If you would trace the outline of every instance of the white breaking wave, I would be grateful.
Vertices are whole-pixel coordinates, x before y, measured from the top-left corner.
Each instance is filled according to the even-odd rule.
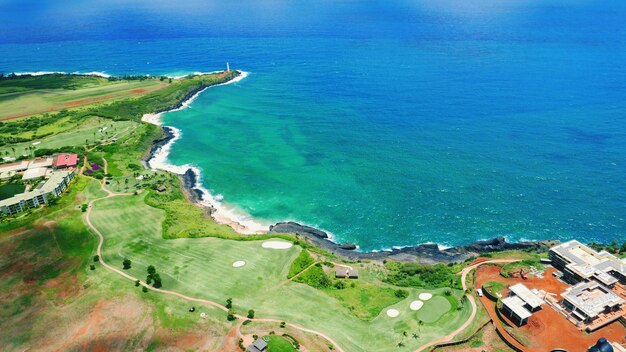
[[[152,157],[148,162],[148,166],[153,169],[160,169],[181,175],[191,169],[195,176],[195,182],[194,189],[199,190],[202,194],[200,204],[210,207],[216,210],[211,214],[217,222],[231,225],[240,232],[247,233],[263,233],[268,231],[270,223],[265,224],[253,219],[250,215],[243,211],[234,207],[221,202],[223,196],[216,197],[211,194],[208,189],[203,186],[202,181],[201,171],[197,166],[189,164],[181,165],[175,165],[169,162],[168,158],[173,144],[182,137],[182,132],[177,128],[170,126],[164,126],[171,130],[173,138],[155,152]],[[247,77],[248,73],[241,71],[241,75],[230,81],[205,88],[198,92],[182,103],[180,107],[165,112],[178,111],[189,107],[198,96],[207,89],[214,87],[238,82]],[[157,114],[147,114],[142,117],[143,121],[158,125],[162,125],[162,113]]]
[[[103,72],[94,71],[90,72],[82,72],[76,71],[72,72],[52,71],[35,71],[33,72],[16,72],[15,75],[20,76],[28,75],[35,76],[39,76],[51,74],[70,74],[83,75],[96,76],[106,78],[108,78],[112,76]]]

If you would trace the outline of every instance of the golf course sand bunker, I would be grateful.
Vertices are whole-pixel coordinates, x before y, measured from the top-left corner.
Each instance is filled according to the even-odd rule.
[[[420,293],[419,295],[419,299],[423,301],[427,301],[431,299],[433,295],[429,293]]]
[[[416,300],[410,303],[410,308],[411,310],[416,311],[422,308],[424,304],[425,303],[419,300]]]
[[[272,249],[288,249],[292,247],[294,245],[290,242],[280,241],[276,241],[270,240],[272,241],[267,241],[263,242],[262,246],[263,248]]]
[[[237,261],[232,264],[232,266],[235,268],[239,268],[245,266],[246,262],[244,261]]]
[[[387,312],[386,312],[389,317],[394,318],[399,316],[400,314],[400,312],[398,310],[394,309],[388,309]]]

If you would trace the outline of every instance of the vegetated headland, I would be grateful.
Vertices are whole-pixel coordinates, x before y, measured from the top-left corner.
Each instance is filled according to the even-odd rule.
[[[556,242],[551,240],[535,241],[509,242],[503,237],[476,241],[467,245],[443,248],[436,244],[428,243],[381,251],[364,252],[358,251],[358,246],[353,243],[337,243],[333,241],[327,232],[313,227],[290,221],[291,222],[280,222],[270,226],[266,231],[258,231],[254,233],[285,234],[290,234],[305,238],[308,242],[329,252],[349,260],[371,259],[376,260],[392,259],[400,261],[414,261],[418,259],[423,263],[442,263],[461,262],[484,253],[511,250],[545,250]],[[233,74],[226,81],[208,85],[201,85],[190,91],[174,106],[144,116],[143,120],[160,126],[162,130],[162,136],[154,140],[148,152],[144,157],[142,161],[146,167],[151,167],[151,161],[177,138],[178,134],[174,128],[161,125],[159,115],[164,112],[172,111],[186,107],[200,93],[211,86],[227,84],[245,77],[245,73],[232,70]],[[183,170],[179,168],[176,173],[179,177],[187,199],[203,209],[214,221],[231,226],[236,232],[251,232],[244,226],[236,221],[219,215],[220,210],[207,198],[211,197],[200,185],[199,175],[197,171],[190,167]],[[160,157],[166,158],[167,154]]]

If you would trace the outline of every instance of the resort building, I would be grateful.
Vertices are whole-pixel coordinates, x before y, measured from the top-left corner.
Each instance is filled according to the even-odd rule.
[[[560,244],[551,248],[549,252],[550,259],[555,267],[563,272],[563,279],[570,282],[575,283],[593,280],[610,287],[619,282],[626,285],[626,265],[624,261],[605,251],[598,252],[574,240]]]
[[[564,298],[562,304],[569,316],[574,318],[581,323],[588,324],[594,323],[597,319],[601,319],[601,322],[593,324],[595,330],[596,329],[622,317],[625,300],[606,286],[594,281],[582,282],[574,286],[569,288],[560,295]]]
[[[509,296],[502,300],[502,310],[520,326],[526,324],[532,315],[532,313],[540,309],[544,302],[542,299],[524,285],[519,283],[509,287]]]
[[[25,171],[22,176],[22,180],[27,181],[29,181],[45,177],[49,170],[51,171],[50,169],[43,167],[38,167],[34,168],[30,168]]]
[[[54,164],[55,168],[65,168],[76,167],[78,163],[78,155],[76,154],[70,154],[62,153],[57,156],[57,157]]]
[[[0,179],[7,179],[12,177],[18,173],[23,172],[28,169],[29,162],[28,160],[25,160],[17,162],[1,165],[0,166]]]
[[[71,181],[74,177],[73,171],[56,171],[51,173],[49,179],[47,180],[31,191],[19,194],[7,199],[0,201],[0,212],[5,215],[13,215],[31,208],[46,204],[53,198],[59,197],[68,187]]]

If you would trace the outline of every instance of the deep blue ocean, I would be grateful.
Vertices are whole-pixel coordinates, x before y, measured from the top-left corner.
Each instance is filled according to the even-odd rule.
[[[333,1],[85,1],[0,1],[0,72],[49,71],[103,71],[109,74],[180,74],[223,69],[225,63],[251,74],[239,83],[207,90],[187,109],[165,115],[165,123],[182,130],[182,138],[171,148],[170,163],[195,165],[202,170],[203,185],[227,205],[264,223],[289,219],[331,231],[337,241],[357,243],[364,251],[429,242],[452,245],[503,235],[511,240],[552,238],[609,241],[626,237],[626,1],[491,0]]]

